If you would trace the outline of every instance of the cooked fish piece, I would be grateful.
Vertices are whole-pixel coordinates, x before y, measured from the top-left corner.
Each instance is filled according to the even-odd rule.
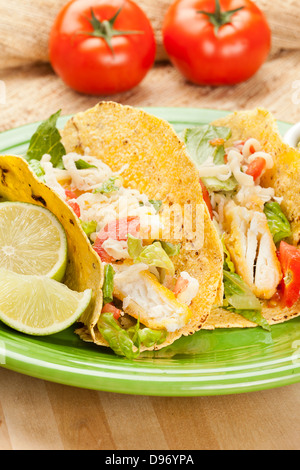
[[[188,306],[184,303],[178,301],[173,292],[158,282],[156,276],[149,271],[147,265],[141,263],[130,266],[126,265],[114,266],[116,273],[114,279],[114,296],[123,301],[123,308],[124,312],[139,320],[143,324],[152,329],[165,329],[169,332],[175,332],[187,324],[191,317],[192,313]]]
[[[253,292],[258,298],[265,299],[270,299],[275,293],[282,276],[281,269],[272,235],[269,229],[265,213],[247,209],[236,205],[232,200],[224,207],[224,228],[226,232],[225,238],[225,242],[233,261],[236,271],[250,287]]]

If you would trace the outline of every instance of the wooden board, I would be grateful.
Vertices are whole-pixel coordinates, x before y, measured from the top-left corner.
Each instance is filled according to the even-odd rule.
[[[138,397],[83,390],[55,384],[27,377],[0,368],[0,450],[182,450],[299,450],[300,418],[298,411],[300,406],[300,385],[295,385],[274,390],[234,396],[189,398]]]

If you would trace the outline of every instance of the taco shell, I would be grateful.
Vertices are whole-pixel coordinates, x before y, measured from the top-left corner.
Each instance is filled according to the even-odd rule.
[[[212,125],[228,127],[232,130],[232,135],[226,146],[230,147],[235,141],[244,141],[250,138],[254,138],[261,142],[264,151],[272,155],[275,163],[273,169],[268,171],[262,178],[261,186],[274,188],[276,196],[284,198],[281,207],[291,224],[292,234],[291,239],[286,241],[296,246],[300,247],[300,152],[284,143],[280,135],[276,121],[271,113],[267,110],[259,108],[251,111],[236,112],[212,123]],[[258,326],[241,316],[222,309],[213,309],[203,329],[224,328],[241,328]],[[300,316],[300,301],[291,308],[284,308],[266,301],[263,304],[262,314],[270,325],[281,323]]]

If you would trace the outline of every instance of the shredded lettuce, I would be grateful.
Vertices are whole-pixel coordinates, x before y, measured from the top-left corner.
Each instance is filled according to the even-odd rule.
[[[245,310],[240,310],[228,308],[227,310],[231,311],[242,316],[249,321],[250,321],[260,326],[265,330],[267,331],[271,331],[270,325],[268,323],[262,315],[260,310],[249,310],[243,309]]]
[[[164,269],[171,275],[175,275],[175,269],[172,261],[171,260],[168,253],[174,253],[169,255],[173,256],[178,253],[179,247],[170,243],[156,241],[150,245],[143,247],[142,240],[136,238],[129,234],[127,242],[128,252],[129,256],[133,259],[135,263],[144,263],[150,266],[153,266]]]
[[[230,305],[236,309],[255,310],[261,310],[261,306],[260,302],[248,286],[238,274],[226,271],[223,272],[224,286],[224,290],[225,298]]]
[[[99,188],[93,190],[93,193],[100,193],[102,194],[109,193],[117,191],[119,191],[120,188],[119,187],[115,185],[115,181],[119,178],[115,177],[111,177],[108,181],[104,182]]]
[[[141,347],[143,346],[147,348],[152,347],[156,344],[158,345],[163,343],[167,336],[167,332],[164,330],[155,330],[140,327],[140,323],[138,319],[136,325],[126,330],[122,328],[114,317],[112,313],[102,313],[98,322],[98,328],[103,337],[108,343],[111,348],[117,355],[124,356],[130,360],[136,359],[139,356]]]
[[[171,257],[176,256],[179,254],[181,248],[181,244],[173,244],[169,242],[161,241],[160,242],[162,246],[162,247],[167,254],[167,255]]]
[[[45,178],[44,177],[45,173],[39,160],[33,159],[28,162],[28,163],[34,173],[35,173],[38,178],[44,182],[45,182]]]
[[[106,264],[104,268],[104,282],[102,290],[103,292],[103,304],[106,305],[107,303],[111,303],[113,300],[114,280],[114,275],[115,273],[112,266],[110,264]]]
[[[140,255],[143,250],[143,244],[141,239],[135,237],[130,234],[128,234],[127,245],[128,249],[128,253],[131,259],[132,258],[134,260]]]
[[[223,245],[224,258],[223,269],[232,273],[236,272],[235,271],[235,267],[233,262],[232,262],[230,254],[226,246],[224,239],[224,237],[223,236],[221,240]]]
[[[278,202],[270,202],[265,204],[264,208],[264,212],[267,218],[269,228],[273,237],[274,243],[277,245],[283,240],[290,237],[292,233],[290,224],[288,220],[284,214]]]
[[[29,162],[33,160],[40,161],[43,155],[47,154],[51,156],[51,162],[54,167],[64,169],[62,158],[67,153],[61,141],[61,136],[56,126],[61,110],[58,111],[58,112],[52,115],[39,126],[37,130],[31,138],[28,150],[24,158]]]
[[[96,221],[84,222],[81,219],[80,222],[82,228],[88,237],[93,233],[96,232],[97,227],[97,223]]]
[[[183,132],[183,138],[188,152],[190,156],[194,161],[197,167],[201,167],[209,157],[213,157],[213,161],[215,165],[221,165],[225,163],[225,149],[224,144],[231,136],[231,129],[224,127],[220,127],[209,125],[205,125],[203,126],[187,129]],[[221,181],[215,177],[208,177],[202,178],[204,184],[209,191],[232,191],[236,188],[238,184],[235,178],[232,175],[227,181]],[[211,144],[215,142],[215,146]]]

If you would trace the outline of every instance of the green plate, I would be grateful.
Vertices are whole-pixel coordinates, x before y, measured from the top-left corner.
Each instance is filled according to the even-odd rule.
[[[300,318],[281,325],[273,326],[271,334],[259,328],[240,330],[201,331],[190,337],[184,337],[165,349],[155,353],[145,353],[137,360],[131,362],[115,355],[105,348],[82,342],[74,333],[74,327],[59,334],[44,338],[30,337],[14,331],[0,323],[0,362],[3,367],[31,376],[50,381],[83,388],[129,394],[171,396],[199,396],[231,394],[262,390],[300,382]],[[177,108],[152,108],[147,110],[156,115],[167,120],[179,131],[186,127],[207,123],[227,114],[223,111]],[[0,154],[23,154],[28,145],[28,141],[39,124],[35,123],[0,134]],[[286,132],[291,125],[279,122],[281,133]],[[63,126],[68,118],[60,118],[59,126]]]

